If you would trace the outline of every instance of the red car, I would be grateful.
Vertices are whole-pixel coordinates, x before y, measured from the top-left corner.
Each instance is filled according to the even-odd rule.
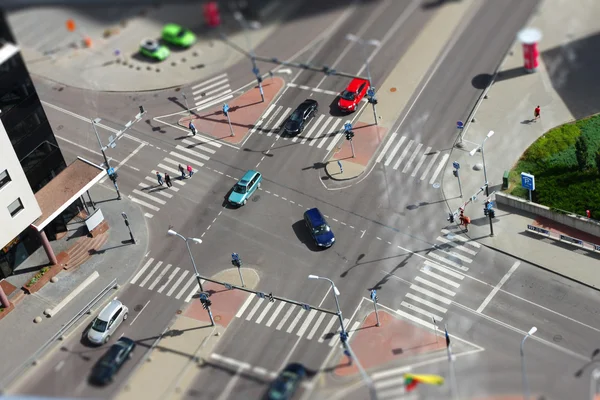
[[[354,78],[347,87],[341,94],[341,96],[338,102],[338,106],[341,111],[348,112],[354,112],[358,104],[363,98],[366,94],[369,86],[368,80]]]

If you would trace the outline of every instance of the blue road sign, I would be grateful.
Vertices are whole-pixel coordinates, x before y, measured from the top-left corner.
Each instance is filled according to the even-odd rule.
[[[372,289],[374,290],[371,290],[371,298],[373,301],[376,297],[376,293],[377,294],[376,290]]]
[[[453,162],[453,167],[458,170],[459,168],[460,170],[460,164],[456,161]]]
[[[232,290],[232,285],[228,283],[224,283],[225,288],[229,290]]]
[[[373,97],[375,94],[374,90],[372,89],[374,88],[369,88],[367,92],[367,96],[369,97]]]
[[[307,311],[310,311],[311,308],[310,305],[306,304],[302,304],[302,308]]]
[[[521,174],[521,184],[523,188],[530,190],[535,190],[535,176],[530,174],[523,172]]]
[[[112,167],[107,170],[108,175],[110,175],[114,174],[115,171],[114,168],[112,168]]]
[[[228,113],[229,109],[229,107],[227,103],[226,102],[223,106],[223,111],[226,115]]]
[[[352,128],[352,124],[348,122],[347,121],[344,125],[344,129],[346,133],[347,132],[351,130]]]
[[[493,207],[493,202],[490,202],[486,204],[486,208],[489,210],[491,210]]]
[[[252,74],[258,75],[259,73],[259,69],[257,67],[253,67],[252,72],[254,73]]]
[[[237,261],[239,260],[239,256],[238,253],[232,253],[232,259],[233,261]]]
[[[462,129],[464,128],[464,124],[463,121],[459,121],[461,120],[457,121],[457,127],[458,129]]]
[[[264,299],[265,297],[265,293],[263,292],[257,292],[256,294],[259,298]]]

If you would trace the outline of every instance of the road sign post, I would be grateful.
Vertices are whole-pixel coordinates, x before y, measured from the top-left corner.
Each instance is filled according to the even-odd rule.
[[[460,135],[459,143],[462,143],[463,141],[464,125],[463,121],[459,120],[458,119],[456,126],[459,131],[460,131]]]
[[[188,104],[187,97],[185,93],[185,92],[182,91],[182,95],[184,99],[186,107],[186,112],[187,110],[188,115],[191,115],[190,109]]]
[[[352,130],[352,126],[350,122],[346,122],[343,127],[346,135],[347,140],[349,140],[351,145],[352,154],[352,158],[355,158],[355,152],[352,138],[353,140],[354,133]]]
[[[460,192],[460,197],[463,198],[463,196],[461,182],[459,173],[460,165],[457,161],[454,161],[453,163],[453,167],[455,168],[453,172],[455,177],[457,177],[458,181],[459,188]]]
[[[377,302],[378,304],[378,298],[376,294],[377,293],[375,289],[374,289],[372,290],[371,291],[371,298],[373,302],[375,311],[376,319],[376,326],[379,327],[380,327],[380,323],[378,313]]]
[[[376,108],[377,101],[375,97],[375,88],[371,86],[367,91],[368,101],[372,104],[374,116],[375,125],[378,125],[378,121],[377,117]]]
[[[532,200],[532,191],[535,190],[535,179],[534,175],[523,172],[521,174],[521,186],[529,191],[529,202],[533,201]]]
[[[209,316],[212,326],[214,326],[215,325],[213,316],[210,308],[211,302],[209,299],[209,294],[206,292],[201,292],[199,296],[200,300],[204,307],[208,312]]]
[[[230,136],[233,137],[235,136],[230,119],[229,113],[228,113],[230,108],[226,102],[223,106],[222,110],[224,114],[227,118],[228,123],[230,128]]]
[[[241,268],[242,262],[238,254],[239,253],[232,253],[232,264],[238,268],[238,271],[242,285],[242,287],[245,287],[245,285],[241,271]]]

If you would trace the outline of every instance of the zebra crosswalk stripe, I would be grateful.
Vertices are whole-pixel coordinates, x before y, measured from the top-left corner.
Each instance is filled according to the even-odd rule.
[[[299,310],[294,319],[286,331],[287,333],[291,333],[296,326],[299,322],[303,315],[305,311],[303,308],[299,308]]]
[[[289,106],[286,110],[280,117],[276,122],[273,127],[270,128],[268,134],[267,132],[267,136],[271,136],[273,134],[274,130],[278,130],[278,132],[281,132],[283,128],[281,126],[283,122],[291,111],[292,110]]]
[[[469,270],[469,268],[461,265],[444,257],[439,255],[434,252],[430,252],[428,255],[433,258],[441,262],[449,265],[453,267],[461,270],[465,272]]]
[[[439,156],[440,152],[436,152],[431,159],[423,173],[420,178],[421,181],[423,181],[429,172],[435,162]]]
[[[454,271],[442,266],[429,261],[430,260],[425,260],[424,263],[426,267],[433,268],[444,273],[457,279],[462,280],[464,279],[464,275],[462,275]]]
[[[243,314],[249,305],[252,301],[253,300],[253,296],[252,295],[248,295],[245,301],[242,306],[238,311],[236,314],[236,318],[241,318]]]
[[[136,189],[133,189],[132,192],[133,193],[137,195],[151,200],[159,204],[164,205],[166,204],[166,201],[160,199],[149,194]]]
[[[166,295],[170,297],[172,294],[185,278],[188,273],[188,271],[187,270],[183,270],[183,272],[167,293]]]
[[[307,337],[308,340],[311,340],[315,334],[318,328],[322,322],[326,315],[325,313],[320,313],[320,314],[317,320],[309,333]]]
[[[329,322],[326,326],[325,329],[321,335],[318,340],[319,343],[323,343],[325,339],[325,335],[331,331],[331,329],[338,318],[337,316],[333,315],[332,316]]]
[[[322,125],[321,127],[313,139],[313,140],[310,141],[309,146],[313,146],[317,140],[321,138],[321,134],[327,129],[327,125],[332,121],[332,118],[328,118]]]
[[[170,268],[173,265],[171,264],[167,264],[166,267],[163,268],[159,274],[148,288],[149,290],[153,290],[154,288],[164,276]]]
[[[408,153],[410,149],[414,142],[414,140],[410,140],[406,147],[404,149],[401,155],[394,165],[393,164],[393,169],[396,170],[397,170],[399,166]]]
[[[457,283],[434,272],[431,271],[423,267],[423,268],[420,269],[421,272],[429,276],[447,284],[456,288],[457,288],[461,285]]]
[[[414,284],[411,284],[410,289],[421,293],[436,300],[448,305],[450,305],[452,301],[444,297],[430,291],[430,290],[426,289]]]
[[[412,294],[413,293],[408,293],[407,292],[406,297],[425,305],[438,311],[442,313],[446,313],[448,311],[447,309],[427,300],[421,298]]]
[[[376,160],[376,164],[377,163],[381,162],[387,151],[393,142],[398,133],[394,132],[393,132],[390,137],[390,138],[387,142],[382,150],[379,154]]]
[[[189,286],[195,282],[195,280],[194,278],[189,280],[188,281],[182,288],[175,298],[178,299],[180,299]]]
[[[326,133],[322,140],[321,140],[317,146],[317,148],[322,148],[322,147],[326,141],[331,137],[333,142],[335,138],[339,133],[341,133],[336,130],[336,126],[342,121],[334,119],[333,120],[333,125],[329,128],[329,132],[328,134]]]
[[[154,273],[159,269],[163,262],[159,260],[155,266],[146,277],[140,284],[139,286],[142,287],[144,287],[146,283],[150,280]]]
[[[412,164],[416,156],[420,150],[422,148],[423,144],[419,143],[409,159],[405,165],[405,166],[402,171],[402,173],[406,173]]]
[[[167,279],[167,280],[157,291],[158,293],[162,293],[163,291],[169,284],[180,269],[179,267],[176,267],[171,273]]]
[[[164,197],[168,198],[172,198],[174,196],[162,190],[157,190],[154,192],[149,192],[151,193],[155,193]],[[137,185],[143,189],[152,189],[152,187],[151,186],[144,183],[140,183]]]
[[[207,161],[211,158],[199,152],[198,152],[184,147],[180,145],[176,145],[176,149],[180,151],[182,151],[195,156],[204,160]]]
[[[415,177],[418,171],[421,167],[423,163],[431,149],[431,147],[427,147],[425,151],[417,164],[415,168],[411,174],[411,177]]]
[[[406,302],[402,301],[401,306],[426,316],[430,318],[435,318],[436,321],[441,321],[444,319],[443,318],[437,315],[427,311],[419,307]]]
[[[457,294],[456,293],[437,284],[429,281],[419,276],[415,277],[415,281],[421,283],[437,290],[450,296],[454,296]]]
[[[214,77],[195,85],[196,86],[192,86],[192,89],[195,89],[202,86],[215,81],[216,80],[222,79],[222,78],[227,76],[227,74],[225,73],[219,75]]]
[[[435,180],[443,168],[445,164],[449,157],[449,153],[447,153],[443,155],[442,159],[438,165],[438,166],[435,171],[430,180],[429,183],[432,184],[436,181]]]
[[[273,314],[271,316],[267,322],[265,326],[270,327],[277,317],[286,303],[282,302],[280,302],[280,303]]]
[[[293,311],[294,307],[295,306],[291,305],[281,321],[280,322],[276,327],[276,330],[281,330],[281,329],[287,320],[290,316]]]
[[[143,274],[146,270],[152,263],[155,260],[152,258],[150,258],[146,263],[134,277],[130,282],[130,284],[135,284],[137,281]]]
[[[298,335],[296,336],[302,337],[315,316],[318,310],[312,309],[301,326],[296,334]]]
[[[269,301],[264,309],[255,322],[258,324],[262,323],[261,322],[265,317],[272,306],[273,306],[274,302],[271,302]]]
[[[435,239],[454,248],[461,251],[465,252],[474,256],[477,255],[477,251],[475,251],[466,247],[456,243],[453,241],[440,236],[439,236]]]
[[[254,315],[258,310],[264,301],[264,299],[260,298],[258,300],[250,312],[246,317],[246,321],[250,321]]]
[[[130,200],[136,203],[151,209],[151,210],[155,211],[159,211],[160,209],[160,208],[148,203],[138,199],[132,196],[129,196]]]
[[[390,154],[386,159],[384,166],[389,166],[389,165],[393,159],[403,143],[406,139],[406,137],[402,136]]]
[[[304,144],[307,140],[311,136],[314,131],[316,131],[317,127],[320,126],[321,121],[324,119],[325,115],[323,114],[321,114],[317,119],[317,121],[313,123],[313,124],[307,133],[303,135],[303,138],[300,144]]]

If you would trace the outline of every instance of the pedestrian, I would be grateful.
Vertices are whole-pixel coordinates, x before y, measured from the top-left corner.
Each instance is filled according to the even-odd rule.
[[[534,109],[534,120],[536,120],[540,118],[541,114],[541,109],[539,105]]]
[[[166,172],[165,171],[164,179],[167,186],[167,187],[171,187],[172,186],[171,179],[168,173]]]
[[[189,165],[188,164],[187,169],[188,173],[190,178],[191,178],[194,172],[191,166]]]
[[[196,134],[196,130],[195,126],[191,120],[190,119],[189,128],[190,130],[195,137]]]
[[[343,172],[343,169],[342,164],[338,159],[337,163],[340,169],[340,174],[344,173]]]
[[[465,231],[468,232],[468,225],[469,225],[471,221],[469,217],[464,215],[464,210],[461,210],[460,215],[460,226],[464,226],[465,227]]]
[[[163,179],[160,173],[160,172],[157,171],[156,174],[157,179],[158,183],[158,184],[162,186],[163,184]]]
[[[185,168],[180,164],[179,164],[178,168],[181,174],[181,179],[185,179]]]

